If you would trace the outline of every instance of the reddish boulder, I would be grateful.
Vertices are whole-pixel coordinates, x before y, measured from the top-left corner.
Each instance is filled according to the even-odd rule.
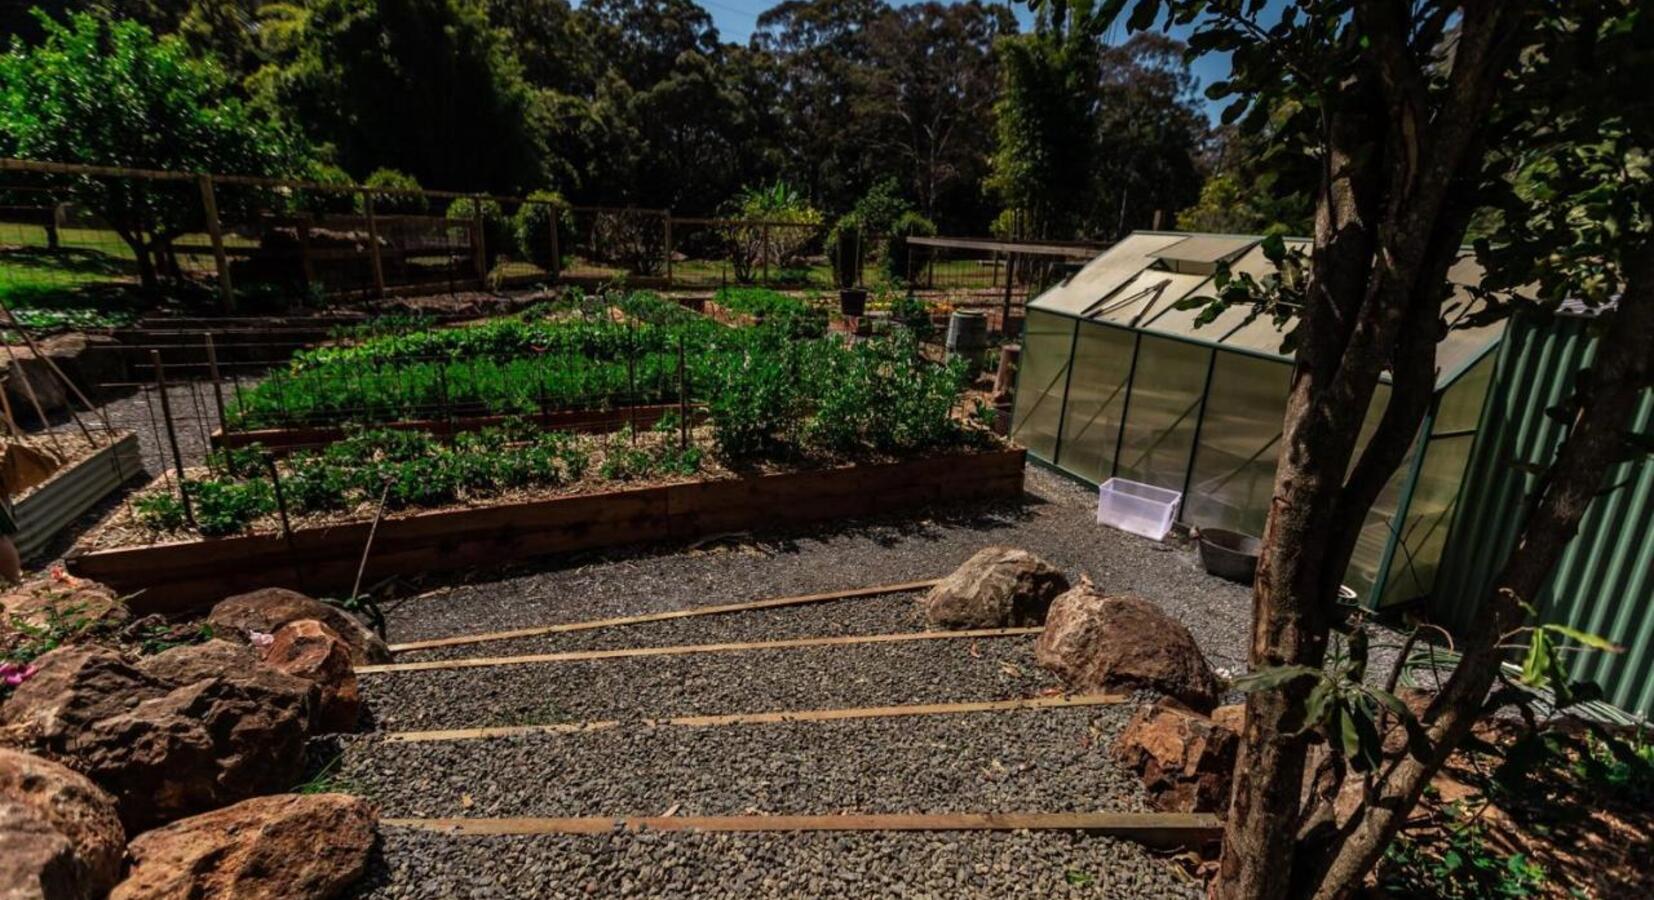
[[[1044,630],[1036,643],[1036,661],[1076,690],[1148,689],[1168,695],[1199,711],[1210,711],[1215,705],[1219,683],[1188,630],[1145,599],[1129,596],[1105,596],[1086,583],[1058,597],[1051,605]]]
[[[1211,717],[1214,722],[1238,735],[1244,733],[1245,713],[1245,704],[1232,704],[1218,707],[1212,711]]]
[[[320,692],[320,701],[313,731],[328,732],[346,732],[354,730],[359,716],[360,700],[349,647],[331,628],[316,620],[299,620],[286,624],[276,631],[270,644],[263,652],[263,660],[277,671],[315,683]]]
[[[340,794],[288,795],[258,797],[229,807],[182,820],[138,836],[129,847],[133,863],[129,877],[115,888],[111,900],[158,900],[182,897],[205,898],[269,898],[273,900],[324,900],[339,895],[363,874],[376,839],[376,816],[371,806],[360,798]]]
[[[350,614],[336,607],[284,588],[267,588],[227,598],[217,604],[209,614],[208,621],[216,627],[244,635],[251,632],[273,634],[284,625],[299,620],[317,620],[328,626],[350,647],[352,662],[358,665],[391,662],[391,655],[383,640]]]
[[[175,648],[132,667],[111,651],[94,647],[61,648],[37,659],[38,673],[15,690],[0,710],[0,722],[31,747],[81,771],[115,797],[123,823],[131,832],[249,797],[289,788],[302,773],[304,744],[318,698],[316,686],[263,665],[249,649],[218,641],[197,646]]]
[[[1225,809],[1240,739],[1237,734],[1208,718],[1164,700],[1138,711],[1112,747],[1110,755],[1140,775],[1157,808],[1164,811],[1209,812]]]
[[[1041,624],[1053,599],[1068,589],[1068,583],[1062,573],[1035,555],[1024,550],[1003,546],[991,546],[980,551],[930,590],[920,602],[927,622],[933,626],[948,628],[996,628]]]
[[[118,818],[114,799],[83,776],[59,764],[35,756],[0,748],[0,897],[45,897],[82,898],[103,897],[119,879],[125,851],[125,832]]]

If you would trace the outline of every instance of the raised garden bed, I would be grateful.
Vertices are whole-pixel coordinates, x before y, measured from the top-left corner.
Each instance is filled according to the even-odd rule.
[[[1024,450],[1003,449],[980,452],[944,453],[903,461],[629,488],[476,508],[413,513],[379,523],[363,576],[366,585],[388,576],[496,565],[537,556],[667,540],[687,540],[728,532],[825,521],[914,508],[938,502],[1016,498],[1022,493]],[[285,586],[314,594],[338,594],[350,591],[373,523],[360,521],[347,524],[294,529],[290,535],[261,534],[71,552],[66,562],[71,573],[106,583],[121,594],[136,594],[130,603],[137,614],[186,612],[237,592],[269,586]]]
[[[14,499],[13,507],[19,531],[14,541],[20,554],[26,558],[41,551],[64,529],[128,480],[144,472],[136,434],[129,432],[116,432],[111,439],[100,437],[96,444],[74,455],[46,479]],[[84,438],[71,439],[78,445],[85,445]]]
[[[665,416],[677,410],[678,404],[649,404],[605,409],[567,410],[515,416],[496,415],[460,417],[451,419],[408,420],[383,424],[376,427],[395,430],[422,431],[441,437],[498,426],[510,420],[526,421],[546,430],[577,432],[596,432],[613,431],[629,425],[639,429],[651,428]],[[342,425],[222,431],[216,429],[210,437],[214,448],[241,448],[257,444],[270,451],[280,453],[301,449],[322,447],[342,439],[349,433]]]

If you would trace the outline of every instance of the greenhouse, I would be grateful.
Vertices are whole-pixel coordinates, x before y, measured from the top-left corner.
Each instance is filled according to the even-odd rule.
[[[1178,300],[1213,292],[1211,279],[1220,263],[1258,277],[1274,272],[1255,237],[1137,231],[1029,304],[1011,434],[1034,458],[1093,485],[1115,476],[1183,492],[1179,522],[1260,535],[1267,516],[1291,373],[1291,355],[1281,352],[1282,334],[1268,317],[1250,317],[1248,308],[1232,307],[1210,322],[1197,325],[1198,309],[1177,309]],[[1439,350],[1436,395],[1418,442],[1376,503],[1364,528],[1345,582],[1373,609],[1391,606],[1430,594],[1492,379],[1502,325],[1451,330]],[[1450,315],[1463,313],[1478,269],[1466,258],[1449,272],[1456,287]],[[1381,415],[1390,391],[1381,383],[1367,416],[1361,446]]]

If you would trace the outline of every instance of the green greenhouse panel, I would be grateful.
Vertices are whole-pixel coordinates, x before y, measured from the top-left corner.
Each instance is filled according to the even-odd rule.
[[[1191,524],[1260,536],[1267,518],[1279,451],[1291,369],[1290,364],[1220,351],[1215,359],[1211,384],[1202,415],[1195,454],[1184,505],[1184,519]]]
[[[1133,365],[1136,335],[1133,331],[1092,323],[1080,323],[1063,422],[1061,447],[1056,461],[1064,468],[1090,481],[1101,482],[1112,476]]]
[[[1048,461],[1055,459],[1076,322],[1068,317],[1031,310],[1026,317],[1022,357],[1013,409],[1013,438],[1038,457]]]
[[[1214,350],[1201,345],[1144,334],[1141,339],[1125,408],[1125,419],[1115,471],[1118,477],[1174,490],[1183,491],[1193,448],[1194,436]]]

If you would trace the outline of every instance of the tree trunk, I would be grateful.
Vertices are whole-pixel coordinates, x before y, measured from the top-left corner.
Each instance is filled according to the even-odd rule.
[[[1357,809],[1340,840],[1332,843],[1316,875],[1312,897],[1316,900],[1342,900],[1353,893],[1393,839],[1428,784],[1474,725],[1503,662],[1502,638],[1523,623],[1524,604],[1533,605],[1613,465],[1620,460],[1626,446],[1622,433],[1630,426],[1642,393],[1654,385],[1654,300],[1654,246],[1646,246],[1627,255],[1632,264],[1618,310],[1607,315],[1585,393],[1586,400],[1539,488],[1541,492],[1469,633],[1461,662],[1425,716],[1433,751],[1426,759],[1407,757],[1398,762],[1372,805]]]

